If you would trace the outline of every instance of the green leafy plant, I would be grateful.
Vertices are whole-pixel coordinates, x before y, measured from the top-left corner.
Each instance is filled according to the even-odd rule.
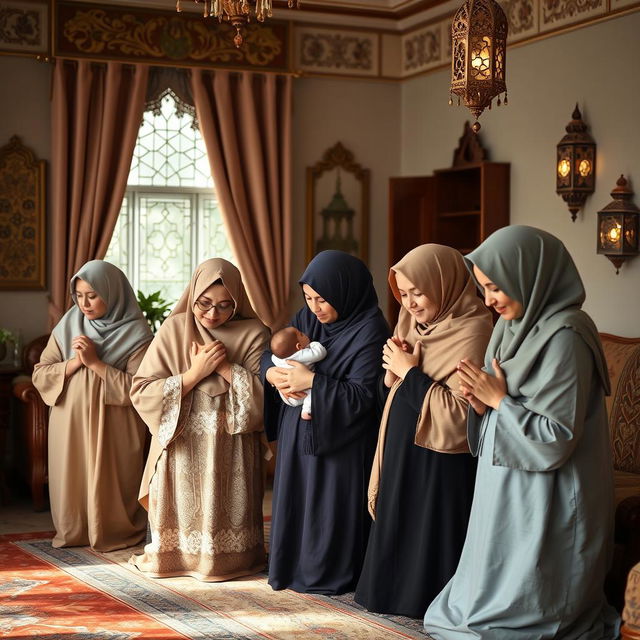
[[[138,289],[137,296],[137,300],[143,314],[148,322],[151,329],[154,334],[156,333],[162,323],[170,313],[172,307],[172,303],[166,301],[161,295],[161,291],[155,291],[147,296]]]
[[[9,330],[0,327],[0,344],[3,344],[7,342],[15,342],[17,338],[14,333]]]
[[[7,351],[7,343],[10,342],[15,345],[17,341],[17,336],[11,331],[7,329],[0,328],[0,360],[2,360],[6,357]]]

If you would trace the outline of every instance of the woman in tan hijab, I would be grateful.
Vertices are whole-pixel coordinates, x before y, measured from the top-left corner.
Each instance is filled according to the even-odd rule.
[[[210,259],[198,266],[188,286],[172,313],[159,330],[133,380],[132,402],[152,432],[152,442],[139,498],[149,511],[151,538],[142,555],[133,557],[132,562],[151,577],[187,575],[205,581],[221,581],[257,572],[265,566],[262,510],[263,486],[261,442],[263,389],[258,376],[260,358],[267,344],[269,331],[257,318],[248,300],[238,269],[224,259]]]
[[[389,271],[389,283],[394,296],[402,305],[394,335],[383,348],[383,366],[386,370],[385,385],[390,388],[386,401],[369,488],[369,510],[375,521],[371,529],[364,566],[355,594],[356,601],[375,612],[422,617],[427,607],[454,573],[465,538],[475,479],[475,460],[468,452],[466,436],[467,401],[460,394],[456,365],[464,355],[481,364],[492,329],[491,315],[477,296],[475,286],[460,254],[450,247],[427,243],[412,250]]]
[[[146,515],[136,499],[144,464],[145,426],[131,405],[129,394],[132,379],[152,338],[152,333],[138,306],[135,295],[124,273],[115,266],[100,259],[87,262],[70,280],[70,290],[74,304],[55,327],[32,376],[34,384],[51,411],[49,419],[49,489],[52,517],[56,533],[52,543],[56,547],[89,545],[99,551],[110,551],[138,544],[145,538]]]

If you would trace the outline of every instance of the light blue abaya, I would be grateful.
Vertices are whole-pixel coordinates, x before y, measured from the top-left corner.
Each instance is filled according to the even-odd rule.
[[[470,269],[474,264],[501,290],[524,305],[523,317],[510,321],[498,320],[486,354],[485,368],[490,371],[492,358],[497,358],[507,378],[508,393],[497,410],[489,409],[482,418],[471,410],[468,425],[469,447],[479,458],[475,492],[466,540],[456,573],[426,611],[424,629],[436,640],[483,639],[491,640],[601,640],[617,638],[619,618],[606,602],[602,588],[611,553],[613,520],[613,492],[612,467],[604,397],[610,388],[596,328],[581,308],[585,292],[575,265],[562,243],[550,234],[530,227],[514,226],[498,230],[466,258]]]

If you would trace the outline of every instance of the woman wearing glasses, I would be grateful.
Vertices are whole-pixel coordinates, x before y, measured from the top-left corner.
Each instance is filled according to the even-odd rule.
[[[143,554],[132,558],[132,562],[151,577],[191,576],[203,581],[221,581],[257,572],[265,566],[262,511],[263,486],[261,441],[263,389],[258,376],[260,359],[268,340],[269,331],[257,318],[249,302],[238,269],[224,259],[210,259],[198,266],[188,286],[172,313],[159,330],[133,380],[131,400],[151,431],[153,438],[140,493],[140,501],[149,511],[151,539]]]

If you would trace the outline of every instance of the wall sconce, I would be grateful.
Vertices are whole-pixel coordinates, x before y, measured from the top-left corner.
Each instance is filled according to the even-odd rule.
[[[594,192],[595,186],[595,175],[596,143],[587,131],[587,126],[583,121],[577,103],[571,120],[566,127],[566,133],[557,146],[556,185],[556,193],[562,196],[571,213],[572,221],[575,221],[578,210],[582,207],[588,195]]]
[[[498,96],[497,106],[501,105],[499,94],[505,92],[504,105],[508,104],[506,84],[506,44],[508,25],[506,16],[501,6],[494,0],[466,0],[456,13],[453,20],[451,29],[452,45],[452,69],[450,93],[458,95],[458,106],[461,98],[477,119],[471,128],[477,133],[481,127],[477,120],[487,106],[490,110],[493,98]],[[450,94],[449,105],[453,105],[453,98]]]
[[[638,239],[638,227],[640,216],[640,210],[632,201],[633,192],[622,174],[617,181],[616,186],[611,193],[614,200],[597,212],[598,220],[598,241],[597,252],[606,256],[615,266],[617,275],[621,266],[627,259],[639,254]]]

